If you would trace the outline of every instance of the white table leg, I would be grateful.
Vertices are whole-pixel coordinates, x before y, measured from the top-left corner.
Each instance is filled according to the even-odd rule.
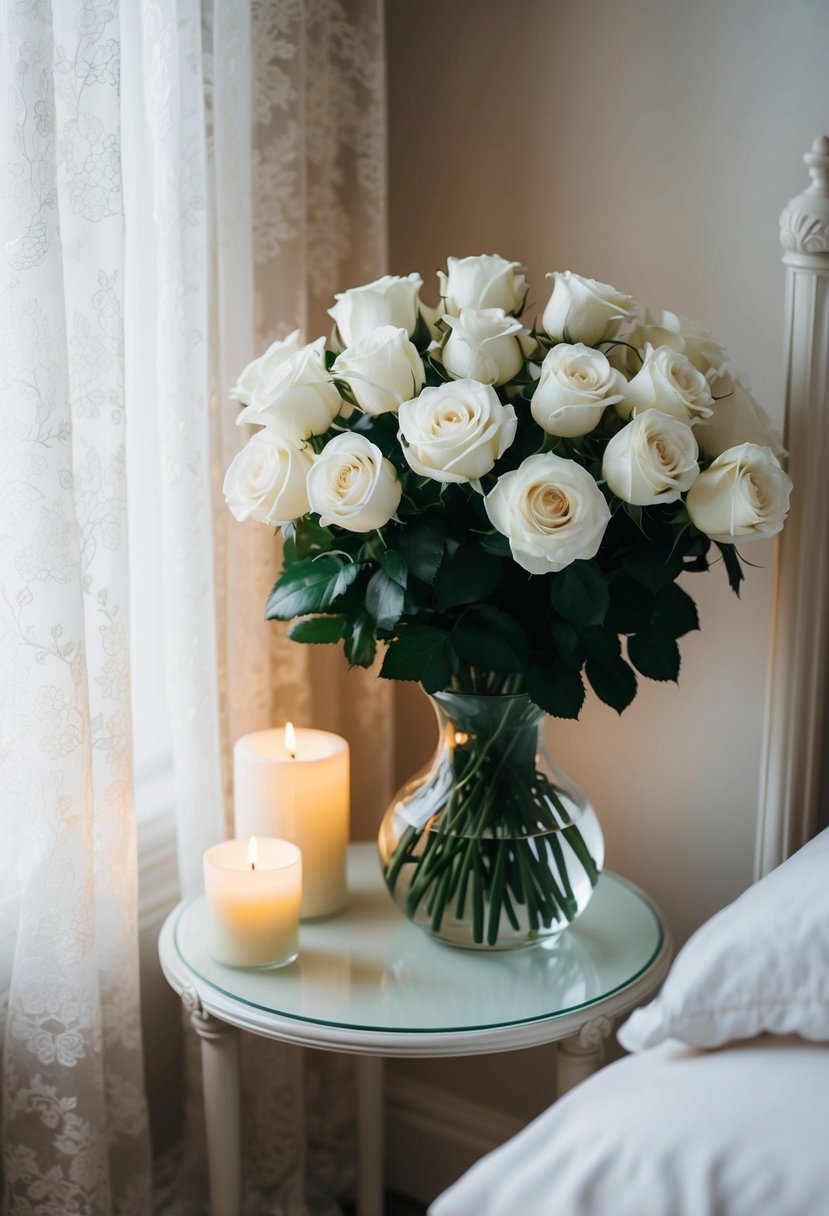
[[[241,1216],[241,1077],[240,1032],[205,1012],[198,1001],[194,1006],[192,998],[184,1000],[190,1010],[192,1024],[200,1038],[211,1216]]]
[[[613,1023],[608,1017],[601,1016],[584,1024],[578,1033],[556,1043],[557,1097],[561,1096],[597,1071],[602,1065],[604,1058],[604,1040],[612,1029]]]
[[[357,1216],[383,1216],[384,1206],[384,1123],[383,1058],[379,1056],[355,1056],[357,1116]]]

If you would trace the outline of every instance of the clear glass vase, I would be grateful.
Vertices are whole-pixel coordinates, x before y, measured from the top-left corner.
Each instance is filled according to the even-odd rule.
[[[437,750],[429,766],[410,780],[396,795],[382,821],[378,841],[385,882],[395,902],[409,919],[444,943],[472,949],[503,950],[535,945],[565,929],[586,907],[603,866],[604,842],[596,814],[586,797],[547,755],[543,730],[545,714],[524,694],[497,696],[443,692],[431,696],[441,733]]]

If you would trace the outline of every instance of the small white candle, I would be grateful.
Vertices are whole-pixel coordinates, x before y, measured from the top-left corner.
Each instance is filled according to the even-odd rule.
[[[307,919],[330,915],[343,908],[346,897],[346,855],[349,832],[349,749],[346,740],[332,733],[305,728],[256,731],[239,739],[234,746],[234,789],[235,829],[238,836],[259,835],[277,836],[295,843],[302,851],[303,881],[301,917]]]
[[[292,961],[297,955],[302,876],[302,861],[299,849],[290,842],[266,837],[228,840],[207,850],[204,855],[205,896],[208,915],[208,946],[211,954],[219,963],[239,967],[276,967]]]

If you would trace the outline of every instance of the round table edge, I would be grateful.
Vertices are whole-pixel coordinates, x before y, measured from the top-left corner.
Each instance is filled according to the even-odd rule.
[[[192,971],[179,954],[174,939],[175,924],[187,903],[182,901],[167,916],[159,937],[159,961],[166,980],[191,1012],[210,1015],[231,1026],[262,1036],[320,1050],[389,1057],[455,1057],[503,1052],[547,1044],[578,1034],[584,1027],[607,1018],[608,1024],[637,1007],[660,986],[672,962],[673,946],[670,930],[652,900],[640,892],[657,914],[662,930],[661,947],[652,962],[625,986],[578,1009],[515,1024],[472,1029],[410,1032],[367,1030],[307,1021],[261,1010],[217,990]],[[625,879],[626,884],[639,890]]]

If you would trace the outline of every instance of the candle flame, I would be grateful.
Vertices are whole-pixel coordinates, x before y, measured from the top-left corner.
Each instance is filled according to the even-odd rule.
[[[255,871],[255,866],[258,856],[258,848],[255,836],[252,836],[250,840],[247,856],[248,863],[253,871]]]
[[[296,758],[297,747],[296,742],[296,737],[294,727],[292,723],[286,721],[284,736],[285,747],[291,759]]]

